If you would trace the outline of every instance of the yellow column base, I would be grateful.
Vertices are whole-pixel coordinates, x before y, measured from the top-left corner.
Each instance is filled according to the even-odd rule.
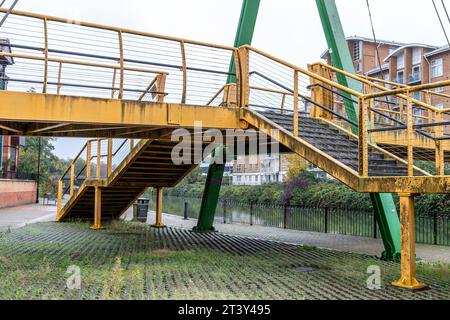
[[[160,229],[165,228],[167,227],[163,224],[154,224],[150,226],[153,228],[157,228]]]
[[[104,228],[103,226],[99,225],[93,225],[89,228],[92,230],[103,230]]]
[[[420,282],[415,278],[410,279],[406,277],[401,277],[401,279],[392,283],[393,286],[398,287],[404,289],[408,289],[413,291],[417,291],[429,289],[429,288],[430,287],[425,284]]]

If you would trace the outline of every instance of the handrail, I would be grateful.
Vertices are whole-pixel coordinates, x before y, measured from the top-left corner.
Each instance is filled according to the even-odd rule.
[[[109,26],[81,21],[75,21],[71,19],[66,19],[57,17],[16,10],[11,11],[12,16],[13,15],[23,16],[42,20],[45,19],[48,21],[64,23],[104,30],[107,31],[121,32],[123,33],[166,40],[178,42],[183,42],[188,44],[192,44],[202,46],[211,47],[219,49],[234,50],[235,48],[231,46],[216,44],[205,42],[176,37],[168,36],[145,32],[129,29]],[[6,13],[9,9],[0,8],[0,13]]]

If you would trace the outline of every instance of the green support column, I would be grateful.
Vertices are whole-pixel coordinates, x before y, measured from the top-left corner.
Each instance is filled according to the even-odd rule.
[[[332,64],[336,67],[349,73],[356,74],[355,68],[352,59],[347,42],[336,5],[335,0],[316,0],[316,2],[331,56]],[[382,256],[387,259],[399,259],[401,247],[400,244],[400,223],[393,197],[391,194],[378,194],[374,193],[370,195],[379,228],[385,248]],[[356,91],[361,91],[362,87],[360,83],[353,79],[338,74],[337,80],[340,84]],[[358,122],[358,105],[344,98],[347,115],[353,121]],[[357,127],[351,129],[357,134]]]
[[[225,147],[221,146],[213,155],[213,161],[209,168],[201,205],[198,222],[197,226],[193,229],[196,231],[213,231],[215,227],[213,227],[215,212],[217,207],[223,176],[225,169],[225,164],[216,164],[214,160],[216,156],[221,158],[225,152]],[[243,45],[251,45],[259,9],[260,0],[244,0],[242,8],[234,46],[239,47]],[[229,73],[232,74],[236,73],[234,59],[231,58]],[[236,83],[236,75],[229,75],[227,83]]]

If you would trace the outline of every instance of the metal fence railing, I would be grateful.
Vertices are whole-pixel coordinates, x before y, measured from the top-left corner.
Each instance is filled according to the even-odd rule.
[[[231,224],[241,224],[279,228],[302,231],[376,238],[381,238],[373,210],[353,208],[323,207],[312,207],[285,205],[274,205],[229,201],[221,201],[216,210],[216,222]],[[427,216],[417,215],[415,224],[416,242],[426,244],[450,246],[450,217],[437,214]],[[200,199],[192,198],[170,197],[170,201],[164,201],[164,212],[180,216],[186,216],[197,220],[200,206]],[[154,210],[154,204],[152,200],[149,207]]]

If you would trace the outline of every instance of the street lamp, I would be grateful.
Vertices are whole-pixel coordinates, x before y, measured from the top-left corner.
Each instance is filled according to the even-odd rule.
[[[37,170],[37,185],[36,200],[36,204],[39,204],[39,194],[40,176],[40,171],[41,153],[41,137],[39,137],[38,144],[38,153]]]

